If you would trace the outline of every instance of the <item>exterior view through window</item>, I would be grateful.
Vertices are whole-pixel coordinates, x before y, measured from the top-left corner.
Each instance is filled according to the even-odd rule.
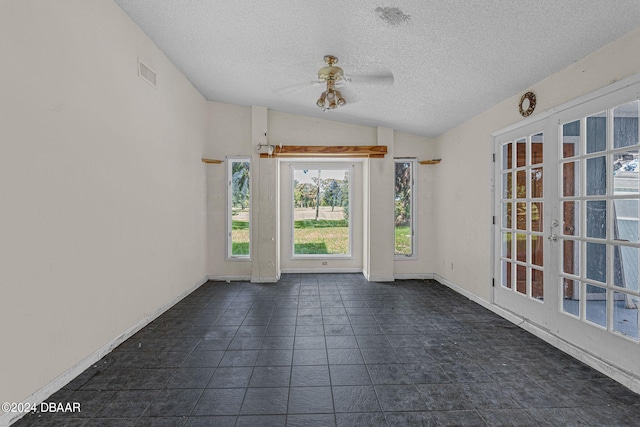
[[[415,160],[395,159],[395,255],[409,257],[413,255],[414,237],[414,188],[414,182],[413,173]]]
[[[227,171],[228,181],[228,254],[229,258],[244,258],[249,259],[250,253],[250,162],[248,158],[236,158],[228,160],[228,167]]]
[[[341,166],[337,168],[324,167],[320,169],[302,169],[303,165],[296,165],[292,167],[293,191],[293,256],[351,256],[351,232],[349,211],[351,166]]]

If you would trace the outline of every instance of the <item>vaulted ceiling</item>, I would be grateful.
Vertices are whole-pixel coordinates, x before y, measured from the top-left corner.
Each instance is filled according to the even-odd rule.
[[[322,2],[283,0],[114,0],[176,65],[207,100],[244,105],[259,105],[274,110],[363,125],[390,127],[403,132],[433,137],[447,131],[499,102],[524,91],[532,85],[640,26],[640,0],[604,0],[399,0],[392,4],[378,0],[329,0]],[[327,53],[339,57],[339,65],[352,80],[341,88],[347,105],[327,112],[317,107],[316,102],[325,87],[313,83]],[[376,76],[393,73],[393,84],[380,84]]]

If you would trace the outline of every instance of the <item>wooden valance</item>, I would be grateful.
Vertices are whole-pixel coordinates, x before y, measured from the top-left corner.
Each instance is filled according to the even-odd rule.
[[[261,153],[260,158],[275,157],[326,157],[359,158],[383,158],[387,153],[387,146],[380,145],[378,146],[281,146],[275,146],[271,156],[266,153]]]
[[[419,161],[419,164],[437,164],[441,162],[441,159],[430,159],[432,160],[427,160]]]

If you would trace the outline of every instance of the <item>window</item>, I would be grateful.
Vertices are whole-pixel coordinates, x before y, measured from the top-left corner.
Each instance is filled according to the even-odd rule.
[[[395,256],[405,258],[414,256],[415,216],[415,200],[414,196],[415,190],[414,176],[415,164],[415,159],[395,159],[395,196],[394,200],[395,206]]]
[[[250,254],[250,222],[251,218],[250,209],[251,200],[250,181],[250,158],[229,158],[227,162],[227,170],[228,192],[227,196],[228,216],[227,229],[228,233],[227,246],[227,250],[228,258],[249,260]]]
[[[350,200],[350,185],[352,174],[352,165],[320,164],[297,164],[292,166],[292,204],[293,208],[292,257],[299,257],[351,257],[351,219],[349,214]]]

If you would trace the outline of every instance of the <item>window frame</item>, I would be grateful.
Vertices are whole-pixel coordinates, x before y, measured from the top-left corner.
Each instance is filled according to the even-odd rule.
[[[290,182],[291,190],[289,196],[291,203],[291,216],[290,226],[291,230],[290,253],[290,260],[303,260],[320,259],[349,260],[354,258],[353,253],[353,242],[354,238],[353,227],[353,217],[351,209],[353,198],[354,165],[350,162],[298,162],[290,164]],[[295,191],[294,178],[296,170],[348,170],[349,175],[348,190],[349,194],[348,196],[349,216],[348,220],[349,242],[348,254],[295,254],[295,204],[294,199]]]
[[[417,166],[417,158],[413,157],[396,157],[394,160],[394,197],[393,201],[394,205],[394,221],[393,225],[394,233],[394,260],[414,260],[418,259],[417,248],[417,228],[418,224],[417,217],[417,188],[418,188],[416,176]],[[395,189],[395,169],[397,163],[410,163],[411,183],[410,181],[411,201],[411,226],[411,254],[399,254],[395,252],[395,198],[396,194]]]
[[[251,156],[227,156],[226,159],[226,207],[226,261],[251,261],[252,224],[253,208],[252,210],[253,199],[252,192],[253,190],[251,164]],[[233,218],[232,212],[233,204],[233,193],[232,189],[233,177],[233,163],[243,163],[245,162],[249,163],[249,251],[248,255],[233,255],[233,243],[232,234],[233,228],[232,224]]]

